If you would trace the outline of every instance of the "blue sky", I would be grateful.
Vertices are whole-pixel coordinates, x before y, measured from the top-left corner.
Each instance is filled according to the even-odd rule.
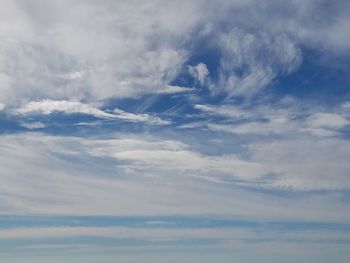
[[[324,262],[347,263],[350,259],[350,163],[350,94],[349,90],[350,48],[350,5],[348,1],[302,0],[281,1],[234,0],[150,1],[36,0],[0,0],[0,255],[7,263],[28,262],[42,263],[149,262],[237,262],[242,263],[269,262]]]

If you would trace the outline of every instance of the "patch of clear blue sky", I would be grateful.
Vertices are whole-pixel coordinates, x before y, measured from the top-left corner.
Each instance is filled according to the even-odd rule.
[[[303,48],[303,62],[296,72],[291,74],[279,77],[267,90],[268,93],[272,95],[274,99],[278,100],[286,96],[293,96],[300,100],[307,102],[312,102],[331,107],[350,99],[349,87],[350,85],[350,77],[347,73],[350,63],[347,57],[341,56],[339,55],[327,56],[318,50],[314,50]]]

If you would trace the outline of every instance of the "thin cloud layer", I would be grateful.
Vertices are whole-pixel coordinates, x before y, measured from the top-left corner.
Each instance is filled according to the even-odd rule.
[[[349,189],[347,156],[349,148],[346,141],[330,140],[326,142],[284,141],[265,144],[253,144],[249,146],[249,160],[244,160],[242,156],[208,156],[190,149],[186,144],[171,140],[164,141],[149,137],[127,136],[108,139],[92,139],[46,136],[37,134],[2,136],[1,141],[1,192],[6,193],[5,201],[1,207],[3,213],[18,213],[88,215],[123,215],[214,214],[230,216],[236,215],[274,219],[289,218],[308,220],[333,220],[337,222],[347,220],[350,215],[346,204],[332,194],[321,197],[311,194],[303,199],[285,198],[276,200],[274,195],[262,195],[244,190],[244,186],[264,190],[281,190],[291,188],[299,191]],[[337,155],[333,154],[334,149],[341,149]],[[289,208],[301,206],[301,211]],[[321,205],[327,209],[318,210]],[[117,207],[114,200],[118,200]]]
[[[244,135],[280,135],[289,136],[312,135],[318,137],[340,137],[342,131],[350,125],[348,113],[342,111],[343,105],[339,106],[332,112],[315,112],[312,105],[302,111],[294,105],[288,107],[284,106],[279,108],[268,106],[264,106],[258,105],[254,107],[240,107],[229,105],[222,105],[218,106],[212,105],[204,105],[198,104],[193,107],[209,116],[219,117],[224,119],[224,121],[218,122],[207,122],[199,125],[215,131],[220,131],[230,133]]]

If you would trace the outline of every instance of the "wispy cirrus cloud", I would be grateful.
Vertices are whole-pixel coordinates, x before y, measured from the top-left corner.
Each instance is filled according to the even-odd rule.
[[[206,114],[213,116],[224,118],[225,122],[209,122],[203,123],[202,127],[206,127],[213,130],[243,135],[250,135],[254,134],[259,135],[286,135],[284,136],[308,134],[321,137],[332,137],[341,135],[340,131],[348,126],[350,122],[346,113],[342,112],[341,107],[330,112],[317,112],[311,105],[308,109],[300,110],[293,105],[288,107],[272,106],[260,106],[256,105],[252,107],[250,106],[241,107],[229,105],[222,105],[218,106],[212,105],[195,105],[194,108]]]

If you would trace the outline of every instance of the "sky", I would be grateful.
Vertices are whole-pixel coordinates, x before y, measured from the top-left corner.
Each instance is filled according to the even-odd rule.
[[[147,0],[49,0],[0,0],[0,259],[7,263],[98,263],[161,263],[165,262],[204,263],[272,263],[276,262],[325,263],[348,263],[350,259],[350,20],[350,2],[345,0],[216,0]]]

